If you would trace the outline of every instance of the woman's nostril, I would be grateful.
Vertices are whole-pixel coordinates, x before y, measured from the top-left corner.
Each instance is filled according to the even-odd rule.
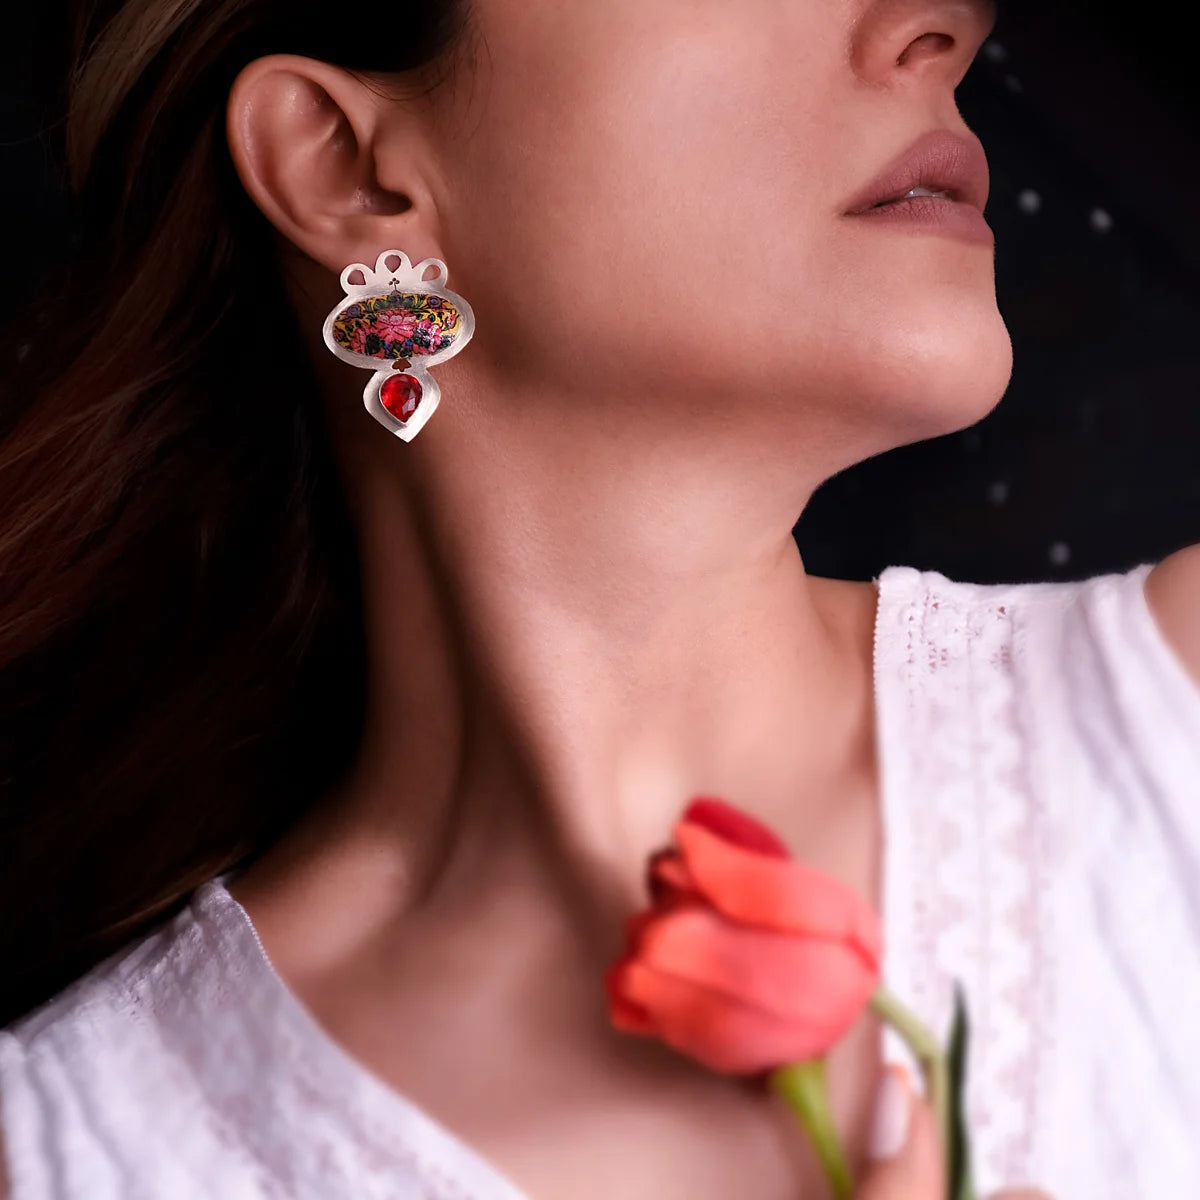
[[[923,34],[915,39],[906,47],[897,60],[897,65],[903,66],[916,59],[941,54],[951,49],[955,44],[955,40],[951,35],[931,32]]]

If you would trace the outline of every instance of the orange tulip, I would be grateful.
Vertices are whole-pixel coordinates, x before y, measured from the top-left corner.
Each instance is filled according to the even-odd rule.
[[[733,806],[712,798],[696,798],[673,828],[674,846],[653,854],[647,867],[652,906],[629,919],[626,951],[604,976],[611,1020],[619,1030],[656,1037],[717,1072],[748,1075],[823,1056],[855,1023],[879,984],[882,953],[882,924],[869,903],[846,885],[792,858],[786,846],[767,828]]]

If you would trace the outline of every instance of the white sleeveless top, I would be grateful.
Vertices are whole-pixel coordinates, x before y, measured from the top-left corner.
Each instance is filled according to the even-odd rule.
[[[874,655],[884,823],[885,980],[941,1034],[948,1028],[953,977],[966,988],[971,1019],[967,1102],[981,1195],[1006,1185],[1039,1184],[1061,1200],[1193,1200],[1200,1195],[1200,694],[1154,623],[1143,594],[1147,563],[1127,572],[1066,584],[973,585],[903,566],[882,573]],[[199,888],[190,907],[0,1034],[0,1115],[13,1200],[381,1199],[532,1200],[450,1130],[342,1051],[276,976],[245,913],[220,878]],[[910,1061],[890,1029],[883,1044],[888,1061]]]

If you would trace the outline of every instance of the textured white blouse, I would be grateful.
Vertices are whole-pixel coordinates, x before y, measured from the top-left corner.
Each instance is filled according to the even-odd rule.
[[[974,585],[901,566],[882,572],[875,644],[876,703],[885,826],[885,979],[940,1033],[947,1031],[955,977],[966,989],[972,1022],[967,1099],[980,1190],[1037,1183],[1062,1200],[1196,1200],[1200,1195],[1200,693],[1163,639],[1144,600],[1145,563],[1129,572],[1064,584]],[[231,1200],[419,1197],[438,1200],[532,1200],[460,1138],[339,1049],[275,974],[244,911],[220,878],[198,889],[189,908],[0,1034],[0,1112],[13,1200]],[[888,1061],[910,1061],[890,1030],[883,1045]]]

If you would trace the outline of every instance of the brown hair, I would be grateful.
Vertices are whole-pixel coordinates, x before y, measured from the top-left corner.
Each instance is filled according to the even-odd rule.
[[[21,321],[0,362],[0,1025],[7,1024],[180,905],[199,883],[247,860],[273,840],[348,767],[360,735],[365,677],[357,562],[317,393],[288,306],[269,227],[237,182],[223,135],[228,88],[244,64],[272,51],[303,54],[372,76],[396,74],[428,94],[451,76],[450,60],[466,41],[468,12],[461,0],[397,4],[388,12],[387,37],[317,0],[94,0],[79,17],[64,127],[77,239],[71,265]]]

